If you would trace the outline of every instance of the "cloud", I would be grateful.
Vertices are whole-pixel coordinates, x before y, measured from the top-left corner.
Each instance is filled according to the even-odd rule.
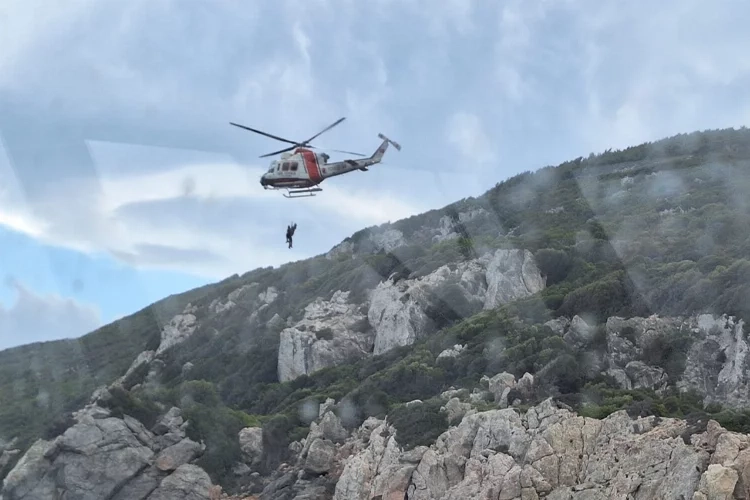
[[[225,155],[144,147],[91,141],[87,144],[98,175],[59,180],[53,185],[47,185],[33,196],[22,196],[14,170],[7,164],[0,172],[5,186],[14,187],[14,203],[3,204],[0,197],[0,221],[47,243],[89,253],[106,252],[131,266],[185,271],[215,279],[260,266],[282,264],[292,256],[303,257],[326,251],[332,246],[326,236],[336,231],[342,238],[363,227],[409,216],[430,209],[428,204],[408,202],[385,185],[375,191],[361,184],[368,176],[342,182],[340,177],[326,182],[323,195],[309,200],[287,200],[278,192],[263,190],[257,181],[264,168],[240,165]],[[307,241],[304,253],[278,253],[276,240],[291,219],[300,222]],[[161,168],[148,169],[148,162],[153,157],[164,163]],[[384,173],[375,170],[374,181]],[[138,164],[143,158],[147,161],[147,167]],[[183,163],[192,158],[194,163]]]
[[[456,112],[449,120],[446,127],[446,134],[448,142],[457,148],[460,153],[466,160],[470,161],[473,167],[487,163],[493,160],[495,153],[492,142],[485,132],[483,125],[480,119],[477,115],[466,112]]]
[[[656,3],[643,10],[635,4],[616,9],[605,3],[594,6],[580,17],[577,24],[581,29],[579,38],[584,46],[585,87],[589,102],[583,110],[578,110],[581,135],[598,151],[608,147],[622,148],[633,144],[691,130],[741,125],[748,116],[741,109],[728,105],[731,100],[746,102],[747,94],[738,88],[750,82],[750,65],[741,50],[748,38],[741,28],[750,18],[750,11],[746,9],[736,10],[728,5],[717,4],[711,9],[705,9],[705,4],[691,1]],[[691,20],[691,34],[687,34],[673,22],[677,17]]]
[[[75,338],[87,333],[101,326],[99,311],[95,307],[80,303],[72,299],[61,297],[57,295],[38,295],[16,282],[8,283],[15,290],[17,297],[15,303],[9,308],[0,304],[0,350],[17,345],[67,338]]]
[[[0,6],[0,16],[15,19],[0,35],[0,131],[6,155],[0,150],[0,223],[45,242],[92,253],[108,252],[135,266],[171,267],[214,277],[321,253],[359,228],[418,213],[482,191],[512,174],[612,147],[619,147],[693,129],[738,125],[750,117],[750,64],[742,51],[750,38],[745,29],[750,11],[718,4],[709,10],[696,0],[671,0],[647,6],[615,2],[546,0],[537,2],[402,1],[306,0],[252,4],[228,0],[186,6],[174,0],[115,2],[76,1],[62,9],[37,0],[7,2]],[[256,157],[277,148],[274,141],[228,126],[232,120],[298,141],[307,138],[342,115],[348,120],[316,141],[317,146],[371,153],[380,131],[403,144],[403,152],[388,151],[383,165],[326,181],[318,198],[291,201],[259,188],[258,177],[268,164]],[[279,235],[291,219],[300,222],[300,243],[291,251],[278,252]]]

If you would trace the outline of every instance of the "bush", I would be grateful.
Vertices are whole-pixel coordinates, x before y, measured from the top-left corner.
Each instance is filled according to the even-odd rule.
[[[586,375],[582,363],[571,354],[562,354],[544,368],[537,380],[540,388],[544,388],[553,393],[557,391],[561,394],[568,394],[577,393],[583,386],[586,380]]]
[[[254,424],[258,422],[248,416],[223,406],[213,407],[197,404],[183,411],[183,416],[188,422],[186,433],[189,438],[197,442],[204,442],[207,448],[197,462],[210,476],[213,482],[217,484],[225,484],[233,479],[231,470],[235,463],[241,459],[241,452],[237,433],[249,423]]]
[[[448,429],[447,413],[439,411],[443,401],[437,400],[429,400],[419,404],[414,404],[409,406],[403,405],[397,406],[388,413],[387,421],[397,430],[396,440],[404,449],[408,450],[418,446],[427,446],[431,444],[444,432]]]
[[[118,386],[114,386],[109,389],[111,398],[102,404],[108,408],[113,416],[122,418],[124,415],[128,415],[140,421],[146,428],[150,428],[155,425],[160,414],[160,410],[156,403],[147,398],[140,398]]]
[[[673,331],[661,336],[653,337],[643,350],[643,360],[646,364],[663,367],[669,377],[671,383],[676,383],[684,372],[687,355],[690,347],[693,341],[689,331],[678,331]]]
[[[285,459],[288,454],[288,446],[290,443],[290,435],[292,430],[295,426],[295,422],[286,415],[275,415],[263,424],[263,447],[262,468],[265,473],[269,473],[276,469],[281,462]]]
[[[70,413],[63,416],[56,418],[48,428],[44,432],[41,437],[43,440],[52,440],[65,432],[69,427],[73,426],[76,422],[71,413]]]
[[[538,251],[535,255],[536,262],[542,274],[548,278],[546,282],[548,286],[558,283],[564,280],[572,266],[572,261],[568,253],[563,250],[546,248]]]
[[[315,334],[318,340],[325,340],[330,341],[332,340],[334,335],[332,330],[329,328],[323,328],[316,331]]]

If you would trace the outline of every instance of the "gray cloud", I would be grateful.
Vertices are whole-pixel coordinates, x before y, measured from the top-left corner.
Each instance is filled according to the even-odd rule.
[[[0,193],[0,223],[32,233],[46,242],[91,250],[105,249],[135,265],[151,265],[170,260],[173,266],[218,276],[302,254],[277,252],[277,235],[291,218],[305,225],[306,255],[323,252],[352,231],[481,192],[509,175],[583,155],[692,129],[734,125],[750,118],[750,65],[744,57],[750,8],[717,4],[709,10],[696,0],[671,0],[648,6],[600,1],[472,2],[309,0],[252,4],[227,0],[204,6],[171,0],[119,2],[73,1],[62,7],[32,0],[7,3],[1,9],[15,20],[0,36],[0,132],[6,165],[1,185],[16,185],[14,193]],[[382,131],[403,144],[401,153],[389,152],[386,161],[396,167],[327,180],[318,199],[289,201],[260,191],[256,177],[267,164],[256,157],[277,147],[274,142],[228,126],[234,120],[291,138],[306,138],[341,115],[349,119],[321,139],[319,145],[368,153],[377,146],[376,134]],[[452,148],[445,134],[455,116],[466,118]],[[676,15],[692,32],[677,31]],[[448,183],[438,177],[449,172],[456,177]],[[469,167],[485,161],[482,173]]]

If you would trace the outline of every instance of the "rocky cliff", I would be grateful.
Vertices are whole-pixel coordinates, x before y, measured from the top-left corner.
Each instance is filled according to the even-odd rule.
[[[106,409],[94,404],[74,413],[74,424],[54,440],[39,440],[33,445],[5,478],[2,491],[3,499],[53,499],[60,498],[134,500],[138,499],[163,500],[176,498],[193,499],[208,499],[212,489],[210,478],[204,470],[189,463],[204,452],[204,446],[185,437],[185,426],[178,407],[170,409],[152,430],[146,429],[141,422],[127,415],[122,418],[114,418]]]
[[[167,301],[51,352],[51,346],[27,348],[30,358],[10,356],[0,372],[0,468],[5,474],[2,500],[41,498],[113,499],[216,498],[233,494],[267,499],[589,498],[748,498],[746,460],[750,388],[746,326],[750,288],[750,213],[741,192],[750,188],[750,132],[720,131],[591,157],[511,178],[480,197],[463,200],[442,209],[355,233],[324,255],[274,268],[258,269]]]
[[[301,320],[281,332],[278,360],[279,380],[286,381],[325,368],[361,358],[369,354],[381,354],[395,347],[408,345],[436,330],[428,311],[440,306],[439,300],[446,300],[447,285],[453,285],[467,303],[474,305],[474,311],[493,308],[534,294],[544,289],[544,280],[530,252],[518,250],[496,250],[480,257],[450,266],[446,265],[420,278],[401,279],[391,276],[376,286],[363,305],[347,303],[349,292],[336,291],[330,301],[319,299],[308,305]]]
[[[114,417],[96,401],[74,415],[75,423],[54,440],[36,442],[4,480],[3,500],[52,498],[154,500],[177,498],[215,500],[220,498],[274,500],[310,499],[363,500],[378,499],[440,500],[473,498],[482,499],[745,499],[750,498],[750,435],[730,432],[713,420],[640,417],[620,410],[601,420],[580,416],[552,398],[525,409],[511,408],[478,411],[465,392],[451,389],[441,395],[443,413],[456,423],[427,445],[403,447],[398,430],[386,420],[369,417],[358,428],[347,430],[338,415],[342,408],[331,399],[318,407],[318,413],[304,438],[289,445],[286,462],[263,477],[256,471],[265,445],[260,427],[243,428],[236,437],[243,450],[243,462],[235,464],[235,474],[242,478],[244,492],[232,497],[212,483],[206,471],[190,463],[204,452],[204,446],[185,437],[183,419],[178,408],[169,409],[151,430],[130,416]],[[497,387],[534,385],[530,375],[518,381],[502,373],[489,384],[498,395]],[[416,409],[425,403],[414,401],[406,406]]]

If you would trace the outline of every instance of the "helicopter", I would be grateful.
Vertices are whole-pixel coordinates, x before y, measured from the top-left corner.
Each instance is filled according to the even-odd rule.
[[[313,151],[316,147],[309,144],[312,140],[344,121],[343,117],[303,142],[296,142],[236,123],[229,122],[234,126],[274,139],[291,144],[288,148],[259,156],[263,158],[281,154],[280,158],[272,161],[268,170],[260,177],[260,183],[263,188],[277,190],[286,189],[288,193],[282,194],[287,198],[296,198],[314,196],[323,189],[319,186],[325,179],[357,170],[368,171],[368,167],[381,162],[382,157],[390,144],[400,151],[402,146],[380,133],[378,137],[383,141],[372,155],[368,157],[360,153],[336,150],[328,150],[363,157],[360,159],[347,159],[340,161],[328,163],[330,156],[326,153]]]

